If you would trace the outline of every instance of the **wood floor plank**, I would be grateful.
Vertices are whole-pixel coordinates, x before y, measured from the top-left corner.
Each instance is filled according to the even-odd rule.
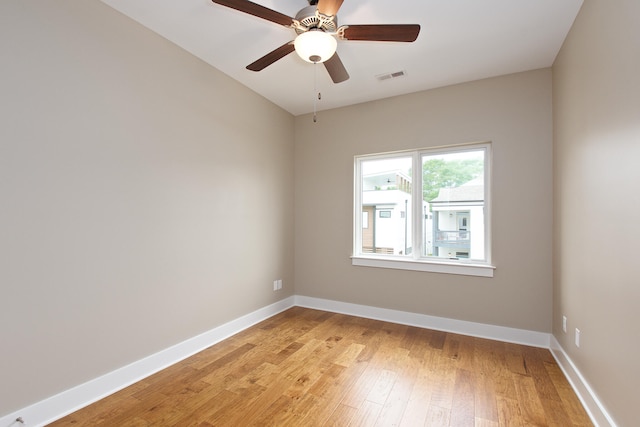
[[[342,404],[357,408],[361,407],[374,385],[378,380],[382,372],[382,370],[374,366],[367,363],[361,362],[364,363],[365,369],[356,382],[354,386],[350,389],[341,402]]]
[[[528,376],[514,375],[516,391],[521,414],[526,423],[530,425],[534,425],[538,426],[543,425],[548,425],[541,402],[536,389],[534,380]]]
[[[216,415],[223,414],[230,410],[229,409],[234,407],[240,399],[240,396],[227,390],[223,390],[217,394],[207,394],[206,398],[200,399],[196,397],[190,400],[186,405],[180,406],[183,417],[177,420],[172,424],[165,424],[178,426],[190,424],[192,425],[203,422],[209,422],[215,425],[216,421]]]
[[[451,413],[451,424],[457,426],[473,426],[475,423],[475,382],[473,372],[459,368],[456,369],[455,380]]]
[[[388,395],[378,419],[375,425],[386,426],[394,426],[399,425],[410,399],[417,377],[420,368],[419,360],[405,356],[404,361],[398,361],[397,376],[391,391]]]
[[[357,359],[358,362],[369,362],[376,353],[384,341],[384,337],[379,327],[375,328],[377,324],[382,322],[372,322],[369,327],[363,331],[358,340],[362,344],[366,346],[359,355]]]
[[[564,408],[561,401],[552,400],[541,398],[541,402],[545,415],[547,422],[550,427],[554,427],[573,426],[573,423]]]
[[[430,405],[427,414],[425,422],[425,427],[446,427],[451,425],[450,419],[451,415],[451,410],[448,408],[444,408],[434,405]]]
[[[497,421],[489,420],[477,417],[476,416],[474,426],[477,427],[499,427],[499,423]]]
[[[428,408],[428,403],[431,402],[431,396],[433,392],[433,379],[430,367],[432,363],[435,351],[426,351],[421,359],[417,360],[419,366],[416,375],[416,380],[413,385],[409,399],[401,420],[401,425],[406,426],[421,426],[425,424]]]
[[[557,363],[553,362],[546,362],[545,367],[549,375],[557,390],[562,402],[564,411],[565,411],[574,426],[587,426],[591,425],[591,421],[589,419],[587,414],[581,404],[580,401],[568,382]]]
[[[367,395],[366,400],[377,404],[383,406],[397,378],[396,372],[386,369],[382,369],[380,374]]]
[[[377,420],[380,413],[382,409],[382,405],[366,400],[365,400],[347,425],[351,427],[369,427],[374,425]]]
[[[459,335],[457,337],[458,344],[456,358],[456,368],[472,372],[476,370],[476,345],[477,339],[473,337],[467,337]]]
[[[153,425],[172,425],[185,417],[185,414],[178,410],[174,401],[170,398],[165,398],[159,396],[155,399],[158,403],[151,407],[148,411],[142,413],[137,417]]]
[[[430,365],[434,386],[434,390],[431,397],[430,406],[449,409],[450,410],[452,406],[456,370],[455,363],[455,359],[451,357],[451,352],[445,352],[444,350],[437,353],[431,366]]]
[[[348,406],[341,403],[344,398],[354,385],[366,368],[366,364],[362,363],[354,365],[351,369],[341,369],[340,374],[324,387],[320,390],[313,388],[309,392],[322,398],[322,399],[313,411],[306,416],[303,425],[323,425],[327,423],[330,418],[335,416],[336,409],[340,406]]]
[[[229,426],[434,426],[588,426],[592,425],[579,400],[548,350],[505,343],[310,309],[294,307],[255,325],[185,360],[55,422],[50,426],[192,426],[196,427]]]
[[[496,376],[491,375],[484,372],[474,372],[475,382],[475,390],[474,399],[475,417],[478,418],[489,421],[498,422],[498,415],[496,385]]]
[[[365,345],[357,343],[351,343],[346,350],[345,350],[337,357],[333,363],[346,367],[350,366],[357,361],[358,357],[365,347]]]
[[[506,350],[506,361],[508,369],[512,372],[517,374],[524,375],[528,375],[524,360],[523,351],[523,347],[515,344],[507,343],[505,344]]]
[[[538,394],[541,399],[560,401],[560,398],[554,385],[544,365],[546,358],[546,354],[538,349],[530,347],[526,347],[524,351],[524,356],[527,369],[534,382]]]
[[[430,346],[436,349],[442,350],[444,348],[444,344],[447,337],[447,333],[442,331],[435,331],[431,334],[430,345]]]
[[[324,427],[341,427],[346,425],[354,416],[358,409],[344,404],[339,404],[324,423],[320,424]]]
[[[409,331],[413,331],[415,335],[415,338],[412,342],[409,348],[409,356],[418,359],[422,359],[428,351],[432,350],[430,345],[431,335],[435,332],[430,330],[419,328],[410,328]]]
[[[508,398],[501,396],[497,396],[498,419],[499,419],[498,423],[500,427],[523,427],[525,423],[520,410],[520,406],[516,398]]]

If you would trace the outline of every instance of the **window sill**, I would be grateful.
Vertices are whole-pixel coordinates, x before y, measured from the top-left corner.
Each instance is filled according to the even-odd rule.
[[[421,261],[410,259],[405,259],[377,257],[352,256],[352,265],[357,266],[373,267],[417,271],[429,272],[486,277],[493,277],[495,266],[482,264],[472,264],[447,262]]]

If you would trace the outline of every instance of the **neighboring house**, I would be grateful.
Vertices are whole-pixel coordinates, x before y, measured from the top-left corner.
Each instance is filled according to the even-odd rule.
[[[440,189],[437,197],[430,201],[433,217],[433,256],[451,258],[485,259],[484,226],[484,178],[481,176],[460,186]]]
[[[362,224],[362,252],[367,253],[375,253],[399,255],[408,255],[412,253],[413,249],[411,224],[412,218],[411,178],[400,171],[394,170],[392,171],[379,172],[363,176],[362,209],[363,213]],[[428,212],[428,204],[424,202],[423,211]]]

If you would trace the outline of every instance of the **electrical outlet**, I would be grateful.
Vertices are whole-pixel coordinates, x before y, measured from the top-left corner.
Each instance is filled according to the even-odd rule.
[[[281,290],[282,288],[282,279],[279,279],[278,282],[278,290]]]
[[[278,280],[274,280],[273,285],[273,290],[276,291],[279,289],[278,286]]]
[[[575,345],[578,347],[580,347],[580,338],[581,332],[577,327],[575,330]]]
[[[563,332],[567,333],[567,317],[563,315],[562,318],[562,326]]]

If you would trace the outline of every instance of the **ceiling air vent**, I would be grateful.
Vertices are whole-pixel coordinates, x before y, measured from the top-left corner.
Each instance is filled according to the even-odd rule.
[[[376,76],[377,80],[380,81],[384,81],[400,77],[404,77],[407,73],[404,71],[396,71],[396,72],[384,74]]]

